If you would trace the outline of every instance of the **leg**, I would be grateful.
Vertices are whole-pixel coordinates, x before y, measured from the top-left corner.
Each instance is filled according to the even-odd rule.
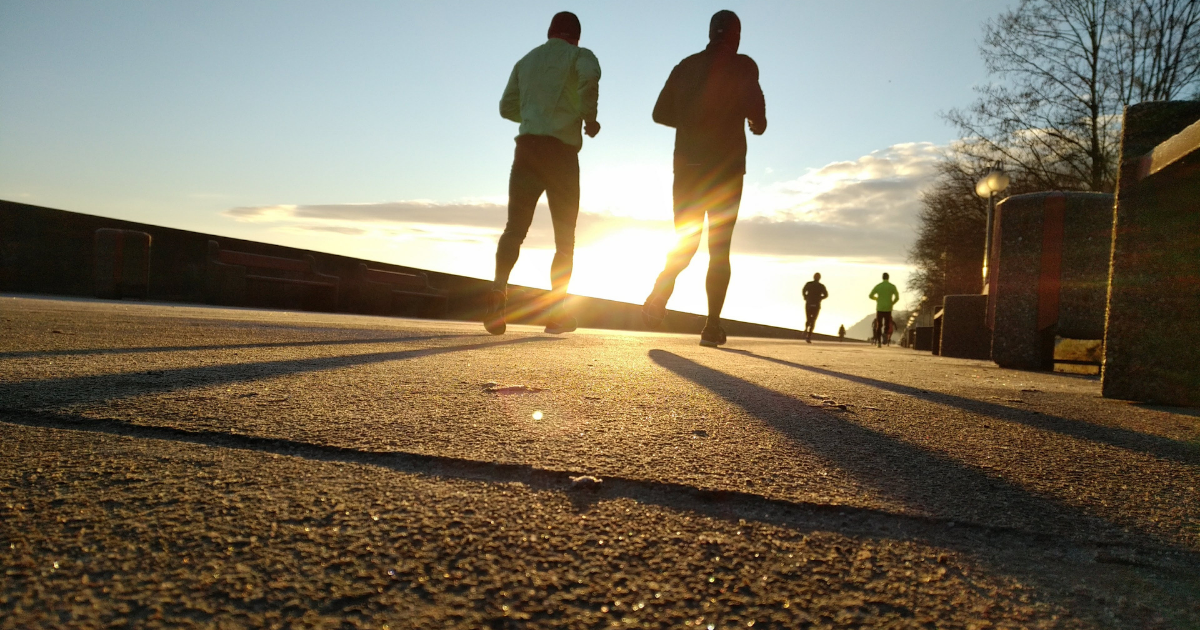
[[[719,324],[720,317],[731,276],[730,252],[732,236],[737,218],[743,186],[743,173],[720,179],[705,195],[704,205],[708,216],[708,245],[710,258],[706,284],[709,311],[708,315],[710,324]]]
[[[553,308],[560,308],[564,305],[573,270],[573,256],[580,197],[578,155],[569,147],[563,145],[553,164],[548,165],[547,188],[547,199],[553,224],[555,243],[556,248],[551,267],[551,291],[550,302]]]
[[[704,220],[704,208],[698,201],[696,186],[696,175],[681,168],[676,172],[673,185],[674,209],[674,224],[677,237],[676,244],[668,256],[665,266],[656,281],[651,295],[660,299],[665,303],[672,295],[676,278],[690,263],[698,248]]]
[[[519,257],[520,247],[529,229],[537,202],[546,188],[534,166],[530,147],[518,144],[515,151],[514,160],[510,174],[509,191],[508,218],[506,226],[497,246],[494,290],[506,291],[510,274]]]

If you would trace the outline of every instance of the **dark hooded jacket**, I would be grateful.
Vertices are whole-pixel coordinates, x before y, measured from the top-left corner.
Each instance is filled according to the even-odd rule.
[[[766,127],[764,95],[758,81],[759,75],[757,64],[749,57],[727,47],[711,43],[704,51],[687,57],[673,69],[654,107],[653,118],[655,122],[676,128],[674,163],[676,170],[685,165],[745,174],[746,139],[744,122],[749,118]]]

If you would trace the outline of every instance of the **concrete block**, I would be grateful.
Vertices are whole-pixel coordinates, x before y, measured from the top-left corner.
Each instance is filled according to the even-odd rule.
[[[1108,301],[1102,393],[1106,397],[1180,406],[1200,406],[1200,363],[1197,359],[1197,346],[1200,342],[1200,140],[1200,102],[1164,102],[1130,106],[1125,113],[1111,262],[1111,284]]]
[[[986,326],[987,315],[988,295],[970,294],[968,295],[949,295],[944,297],[943,302],[940,349],[941,356],[971,359],[989,359],[991,355],[991,332]]]
[[[1100,193],[1051,192],[1011,196],[997,206],[992,256],[994,269],[988,289],[989,325],[992,331],[991,357],[999,366],[1023,369],[1051,369],[1055,336],[1083,339],[1099,339],[1103,337],[1109,245],[1111,239],[1113,195]]]
[[[102,228],[94,232],[94,262],[93,271],[95,297],[107,299],[118,299],[130,297],[144,299],[149,295],[149,284],[151,235],[145,232],[129,230]]]
[[[932,351],[933,326],[920,326],[915,328],[915,334],[913,344],[913,349],[920,351]]]

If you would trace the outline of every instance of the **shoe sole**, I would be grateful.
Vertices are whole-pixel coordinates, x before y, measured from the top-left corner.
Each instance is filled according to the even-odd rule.
[[[720,344],[719,343],[705,340],[701,340],[699,345],[703,347],[714,348],[718,348]]]

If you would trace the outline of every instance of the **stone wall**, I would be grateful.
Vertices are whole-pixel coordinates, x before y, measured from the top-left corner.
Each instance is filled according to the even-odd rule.
[[[991,357],[999,366],[1025,369],[1048,369],[1052,367],[1055,336],[1083,339],[1103,338],[1109,245],[1111,234],[1113,195],[1097,193],[1048,192],[1012,196],[1001,202],[996,209],[996,228],[991,259],[995,270],[989,290],[989,321],[992,330]]]
[[[1172,405],[1200,406],[1200,362],[1196,346],[1200,345],[1200,126],[1200,103],[1196,102],[1145,103],[1127,108],[1124,120],[1121,159],[1111,256],[1111,280],[1108,298],[1103,375],[1103,396]],[[1155,156],[1164,168],[1151,174]],[[1174,148],[1171,152],[1155,154],[1157,147]],[[1180,134],[1191,126],[1193,135]]]

